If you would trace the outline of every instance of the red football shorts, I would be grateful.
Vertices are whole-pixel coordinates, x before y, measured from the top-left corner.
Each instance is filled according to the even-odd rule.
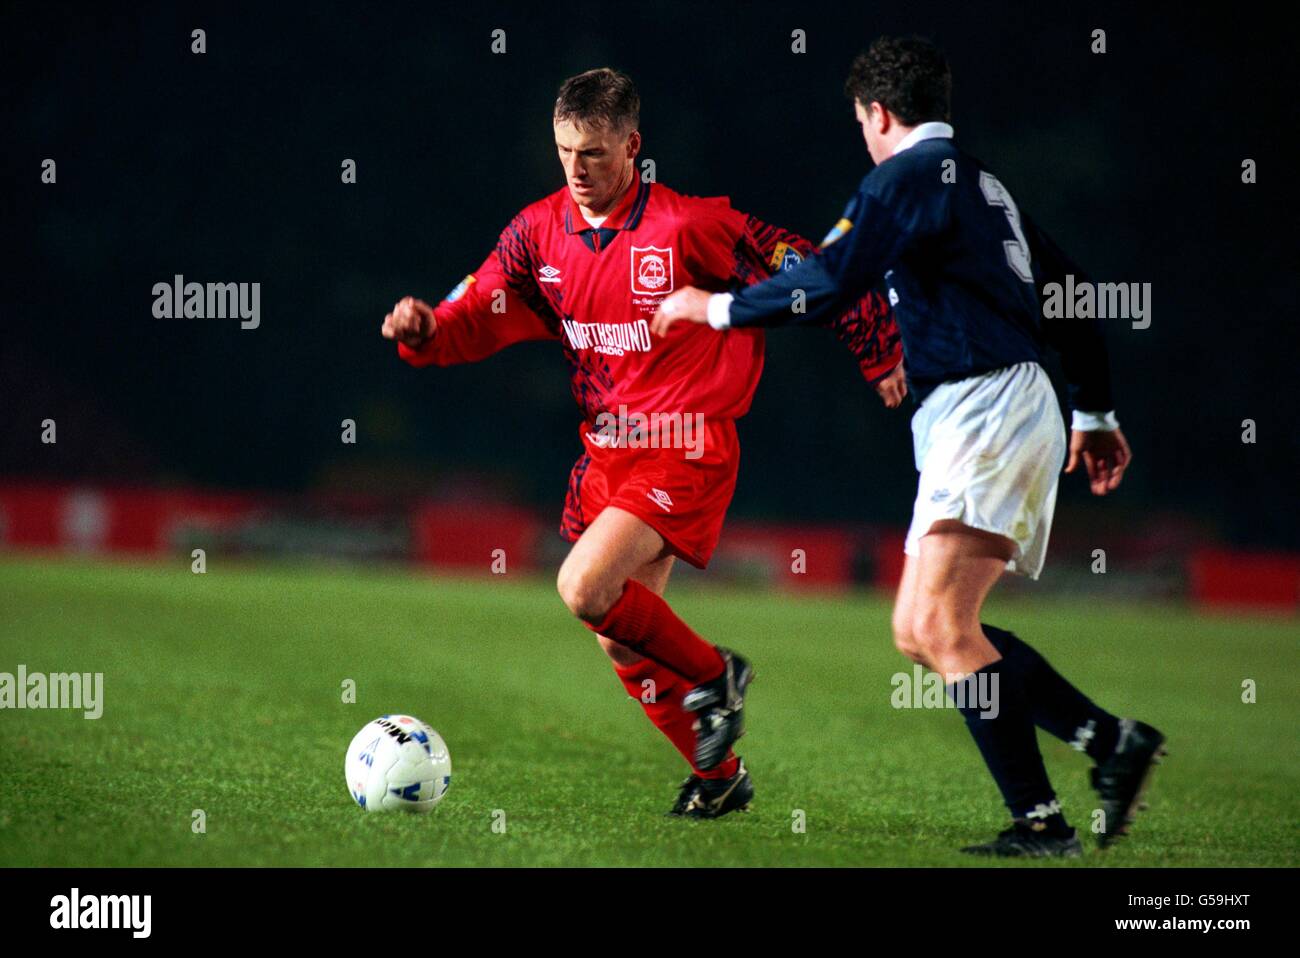
[[[673,553],[696,567],[705,568],[716,546],[737,481],[739,449],[734,420],[706,421],[702,442],[695,449],[604,446],[585,424],[580,430],[584,451],[572,470],[559,534],[572,543],[607,506],[615,506],[641,518],[665,539]]]

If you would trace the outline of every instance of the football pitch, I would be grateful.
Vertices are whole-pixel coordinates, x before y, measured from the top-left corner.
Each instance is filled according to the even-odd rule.
[[[669,600],[704,636],[743,651],[757,667],[740,750],[755,777],[753,810],[708,823],[665,818],[686,766],[626,695],[591,635],[568,616],[548,579],[447,580],[403,569],[210,564],[207,574],[192,574],[184,559],[167,566],[0,558],[0,673],[103,672],[103,717],[88,721],[78,710],[0,710],[0,866],[376,866],[559,865],[602,866],[949,866],[979,864],[954,851],[1005,826],[1004,810],[956,711],[893,708],[891,676],[912,670],[889,642],[889,600],[863,594],[816,597],[670,586]],[[994,599],[986,619],[1019,632],[1106,708],[1154,723],[1168,735],[1171,755],[1159,769],[1133,836],[1103,854],[1087,839],[1082,860],[1030,866],[1294,866],[1300,863],[1299,691],[1295,620],[1199,616],[1173,606]],[[366,721],[391,711],[413,714],[436,726],[448,743],[454,765],[450,792],[428,816],[364,813],[349,798],[342,771],[345,746]],[[1094,804],[1083,758],[1055,739],[1039,738],[1069,820],[1086,834]],[[1242,702],[1245,681],[1254,682],[1257,701]],[[355,682],[355,703],[344,702],[347,681]]]

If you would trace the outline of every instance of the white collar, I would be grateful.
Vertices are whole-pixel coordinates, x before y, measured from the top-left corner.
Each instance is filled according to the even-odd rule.
[[[920,124],[912,129],[899,143],[894,151],[895,155],[926,139],[939,138],[951,139],[954,134],[953,127],[948,123],[937,121],[929,121]]]

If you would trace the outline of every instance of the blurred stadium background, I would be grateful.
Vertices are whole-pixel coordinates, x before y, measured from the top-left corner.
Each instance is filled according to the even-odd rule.
[[[957,136],[995,169],[1027,210],[1100,279],[1153,284],[1152,327],[1110,326],[1120,417],[1136,456],[1119,496],[1094,502],[1078,479],[1064,482],[1044,589],[1296,613],[1300,606],[1299,438],[1292,395],[1297,348],[1291,211],[1280,199],[1288,166],[1279,119],[1294,115],[1292,63],[1270,55],[1260,27],[1189,9],[1140,11],[1117,3],[1044,13],[1031,4],[890,4],[867,7],[664,4],[640,6],[312,7],[312,13],[256,6],[8,6],[1,35],[6,141],[4,336],[0,349],[0,551],[188,560],[192,547],[214,556],[404,562],[487,577],[494,549],[505,549],[510,572],[549,572],[565,549],[556,532],[568,470],[579,450],[564,364],[556,343],[524,344],[475,367],[418,371],[403,366],[377,332],[385,310],[404,293],[435,301],[479,263],[513,212],[562,184],[548,128],[555,87],[568,75],[601,64],[628,70],[642,91],[644,150],[662,181],[685,193],[730,195],[738,207],[820,237],[868,165],[841,83],[853,54],[879,32],[923,32],[946,48],[954,68]],[[743,424],[740,488],[710,580],[799,589],[892,585],[915,483],[906,410],[886,412],[829,334],[785,330],[769,336],[767,372]],[[242,331],[237,321],[153,319],[152,285],[178,274],[199,282],[261,282],[261,327]],[[808,550],[807,574],[790,574],[791,549]],[[190,53],[191,29],[207,30],[207,54]],[[57,185],[40,183],[40,162],[57,160]],[[1258,162],[1259,183],[1242,185],[1242,159]],[[357,160],[357,184],[339,183],[344,158]],[[791,53],[791,30],[807,30],[808,53]],[[1107,53],[1089,52],[1095,28],[1107,30]],[[490,52],[494,28],[506,30],[507,53]],[[340,441],[344,419],[356,421],[356,444]],[[1093,573],[1094,549],[1106,550],[1106,575]],[[43,421],[56,422],[57,443],[42,442]],[[1256,422],[1257,442],[1242,443],[1245,419]]]

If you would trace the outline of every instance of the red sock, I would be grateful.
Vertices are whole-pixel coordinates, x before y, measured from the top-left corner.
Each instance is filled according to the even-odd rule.
[[[648,718],[672,743],[692,767],[695,775],[707,779],[731,778],[738,768],[738,758],[730,750],[725,760],[712,770],[702,771],[694,767],[693,758],[696,734],[692,727],[696,717],[681,707],[681,697],[686,689],[682,680],[667,668],[649,659],[627,666],[615,664],[614,669],[628,693],[639,701]],[[647,680],[653,684],[646,686]]]
[[[725,663],[715,647],[700,637],[675,614],[664,600],[639,582],[629,579],[620,596],[601,623],[589,626],[592,630],[629,648],[645,657],[660,663],[694,685],[699,685],[718,678],[725,669]]]

